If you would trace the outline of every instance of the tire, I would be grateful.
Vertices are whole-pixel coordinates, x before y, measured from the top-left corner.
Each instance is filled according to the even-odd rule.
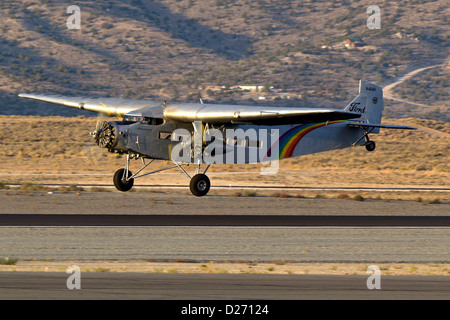
[[[191,179],[190,184],[190,189],[192,194],[199,197],[204,196],[209,192],[211,184],[209,179],[206,175],[202,174],[197,174]]]
[[[376,146],[375,142],[373,141],[368,141],[365,146],[367,151],[371,152],[375,150]]]
[[[124,174],[125,169],[120,169],[115,172],[113,179],[115,187],[120,191],[124,192],[128,191],[132,188],[134,183],[134,179],[131,179],[127,181],[123,181],[122,178]],[[128,177],[130,177],[133,175],[132,174],[129,170],[128,172]]]

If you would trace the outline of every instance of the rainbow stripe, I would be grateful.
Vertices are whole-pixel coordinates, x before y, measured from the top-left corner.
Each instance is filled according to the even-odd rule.
[[[317,123],[310,123],[296,126],[290,129],[282,135],[277,142],[279,147],[279,159],[287,158],[292,157],[294,151],[296,147],[300,141],[305,135],[314,130],[321,127],[337,123],[346,122],[345,120],[338,120],[336,121],[332,121]],[[267,155],[270,157],[272,146],[269,150]]]

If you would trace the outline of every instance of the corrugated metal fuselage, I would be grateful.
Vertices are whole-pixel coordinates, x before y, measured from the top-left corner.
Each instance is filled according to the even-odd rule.
[[[349,121],[335,121],[333,122],[325,122],[277,126],[245,125],[239,124],[216,127],[217,132],[224,142],[210,147],[209,151],[213,150],[213,157],[206,157],[202,157],[202,163],[210,163],[211,159],[216,163],[238,164],[245,163],[254,163],[271,160],[295,157],[324,151],[344,148],[352,146],[364,134],[362,128],[353,128],[348,126]],[[192,149],[195,142],[193,126],[189,123],[182,123],[166,120],[162,125],[152,125],[144,123],[129,123],[117,122],[118,142],[115,149],[125,153],[134,153],[147,158],[165,160],[172,160],[172,152],[176,146],[180,144],[180,141],[172,141],[176,130],[183,129],[190,134]],[[202,143],[203,150],[213,140],[208,138],[207,131],[203,130]],[[190,159],[194,163],[194,157],[192,152]],[[206,124],[206,128],[212,128]],[[364,139],[360,144],[364,145]]]

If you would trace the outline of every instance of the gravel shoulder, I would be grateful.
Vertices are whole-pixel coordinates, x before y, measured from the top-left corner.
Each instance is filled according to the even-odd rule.
[[[65,272],[69,266],[77,265],[81,272],[114,272],[121,273],[125,272],[148,273],[201,273],[224,274],[297,274],[346,275],[365,275],[372,274],[368,271],[369,263],[291,263],[283,261],[277,261],[264,263],[242,262],[216,262],[212,261],[206,262],[157,262],[141,260],[121,261],[67,261],[22,260],[11,266],[0,265],[0,272]],[[450,263],[384,263],[377,265],[383,275],[419,275],[450,276]]]

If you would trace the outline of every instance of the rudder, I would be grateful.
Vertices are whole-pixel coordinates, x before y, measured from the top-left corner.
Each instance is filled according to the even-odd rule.
[[[360,113],[362,118],[360,118],[364,123],[379,124],[381,123],[382,112],[384,111],[383,94],[382,88],[371,83],[366,81],[360,80],[359,87],[359,94],[352,101],[344,110],[345,111]],[[373,133],[379,133],[379,128],[374,128]]]

